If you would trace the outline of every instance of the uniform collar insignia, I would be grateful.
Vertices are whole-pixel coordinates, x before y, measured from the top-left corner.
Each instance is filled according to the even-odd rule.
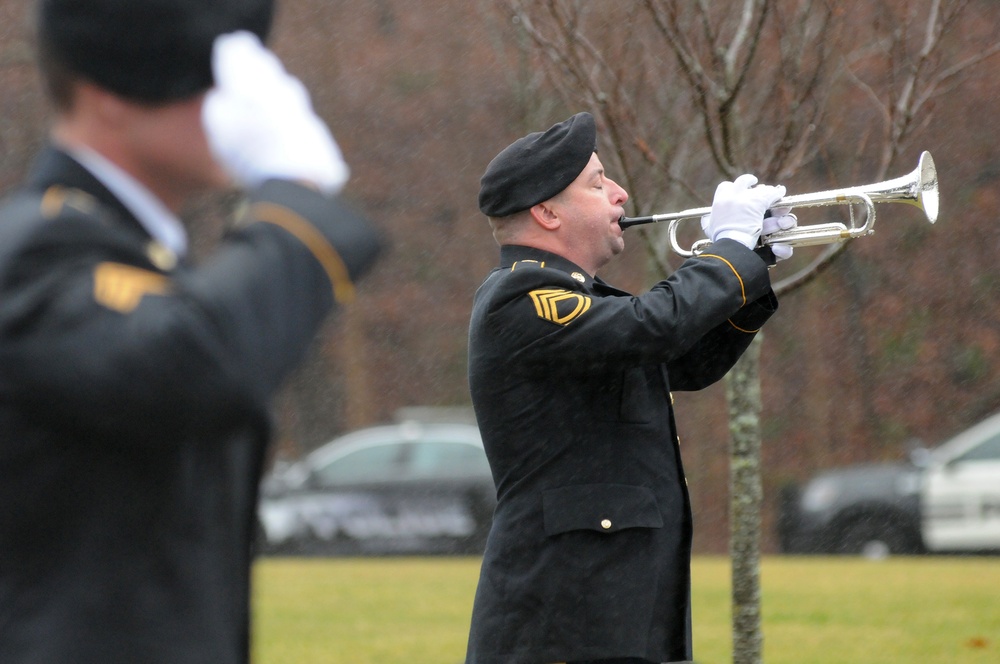
[[[154,240],[149,242],[146,248],[147,256],[153,265],[163,271],[169,271],[175,268],[178,262],[177,254],[160,242]]]

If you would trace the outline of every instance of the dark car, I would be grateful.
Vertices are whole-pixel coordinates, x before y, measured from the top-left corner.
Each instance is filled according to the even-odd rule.
[[[407,422],[358,430],[333,440],[297,462],[278,466],[264,478],[258,515],[260,525],[259,550],[263,553],[286,553],[323,555],[418,554],[477,554],[483,551],[496,502],[495,490],[477,426],[467,424]]]
[[[880,557],[890,554],[908,554],[922,551],[920,527],[919,468],[911,463],[861,465],[825,471],[815,476],[800,490],[795,487],[786,487],[782,496],[778,522],[778,531],[781,549],[785,553],[840,553]]]
[[[879,557],[891,554],[1000,552],[1000,414],[996,414],[961,432],[932,451],[917,448],[911,456],[911,462],[853,466],[821,472],[800,489],[787,487],[779,509],[778,530],[782,551],[788,553],[850,553]]]

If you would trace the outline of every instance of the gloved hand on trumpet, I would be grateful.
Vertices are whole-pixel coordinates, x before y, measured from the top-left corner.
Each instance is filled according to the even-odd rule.
[[[781,230],[788,230],[798,225],[796,216],[790,213],[791,208],[772,208],[786,194],[785,186],[757,185],[758,179],[753,174],[743,174],[733,182],[725,181],[718,185],[710,212],[702,217],[701,222],[704,233],[713,242],[723,239],[732,239],[740,242],[751,249],[757,248],[759,238]],[[776,260],[785,260],[793,254],[793,247],[786,243],[768,245]]]

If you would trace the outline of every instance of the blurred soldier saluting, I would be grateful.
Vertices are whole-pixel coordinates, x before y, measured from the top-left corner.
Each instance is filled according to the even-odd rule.
[[[39,66],[56,113],[50,141],[22,188],[0,207],[0,513],[0,662],[102,664],[117,662],[234,664],[248,661],[249,574],[257,488],[270,430],[268,399],[301,357],[328,312],[353,295],[353,281],[373,263],[380,244],[374,229],[334,198],[349,176],[334,138],[312,110],[307,92],[262,45],[272,20],[272,0],[40,0],[37,14]],[[191,194],[234,184],[246,188],[248,201],[241,225],[202,266],[185,259],[186,235],[176,215]]]

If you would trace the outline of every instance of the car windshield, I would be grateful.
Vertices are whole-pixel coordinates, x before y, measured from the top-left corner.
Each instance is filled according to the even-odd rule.
[[[405,443],[393,443],[372,446],[356,450],[316,468],[314,474],[319,484],[325,486],[383,481],[398,479],[403,473]]]
[[[317,484],[321,486],[339,486],[369,483],[387,483],[412,480],[439,480],[490,477],[489,465],[481,447],[463,442],[454,441],[424,440],[410,442],[396,441],[384,443],[370,444],[330,459],[314,468],[313,475]]]
[[[1000,460],[1000,433],[998,433],[970,449],[955,459],[954,462],[979,461],[984,461],[989,460],[996,461]]]
[[[413,444],[408,475],[415,479],[481,476],[489,474],[489,467],[483,450],[473,445],[455,442],[421,442]]]

